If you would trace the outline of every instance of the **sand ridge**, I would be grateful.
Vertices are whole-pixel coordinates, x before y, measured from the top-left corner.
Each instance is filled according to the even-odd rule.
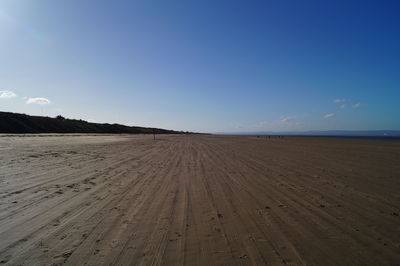
[[[251,137],[184,135],[164,135],[153,141],[152,136],[55,136],[31,137],[5,136],[0,139],[0,263],[8,265],[276,265],[396,265],[400,263],[400,143],[393,142],[316,139],[266,139]]]

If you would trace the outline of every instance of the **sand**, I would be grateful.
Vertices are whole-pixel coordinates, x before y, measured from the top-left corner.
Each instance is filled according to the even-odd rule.
[[[379,141],[316,139],[266,139],[251,137],[181,135],[161,136],[155,141],[149,136],[4,136],[0,137],[0,264],[10,265],[237,265],[400,265],[400,143]]]

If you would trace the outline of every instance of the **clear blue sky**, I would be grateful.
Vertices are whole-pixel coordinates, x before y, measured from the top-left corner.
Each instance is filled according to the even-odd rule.
[[[255,1],[166,1],[32,0],[1,0],[0,6],[0,110],[52,116],[59,114],[67,117],[87,119],[99,122],[116,122],[125,124],[207,132],[313,130],[343,129],[347,130],[400,129],[400,1],[301,1],[297,0]]]

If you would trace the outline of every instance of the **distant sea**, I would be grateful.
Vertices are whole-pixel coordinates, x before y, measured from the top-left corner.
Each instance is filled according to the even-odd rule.
[[[279,135],[280,136],[291,138],[317,138],[338,139],[359,140],[374,140],[393,141],[400,141],[400,136],[354,136],[334,135]],[[258,135],[258,136],[262,136],[264,137],[266,136],[277,137],[278,135]],[[253,136],[257,136],[257,135],[251,135]]]

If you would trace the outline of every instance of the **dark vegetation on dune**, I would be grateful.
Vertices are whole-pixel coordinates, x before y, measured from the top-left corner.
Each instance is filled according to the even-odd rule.
[[[111,133],[118,134],[122,133],[135,134],[176,134],[189,133],[187,132],[177,131],[155,128],[138,127],[134,126],[128,126],[117,124],[109,124],[91,123],[83,120],[69,119],[59,116],[55,118],[39,116],[32,116],[24,114],[5,112],[0,112],[0,133]]]

